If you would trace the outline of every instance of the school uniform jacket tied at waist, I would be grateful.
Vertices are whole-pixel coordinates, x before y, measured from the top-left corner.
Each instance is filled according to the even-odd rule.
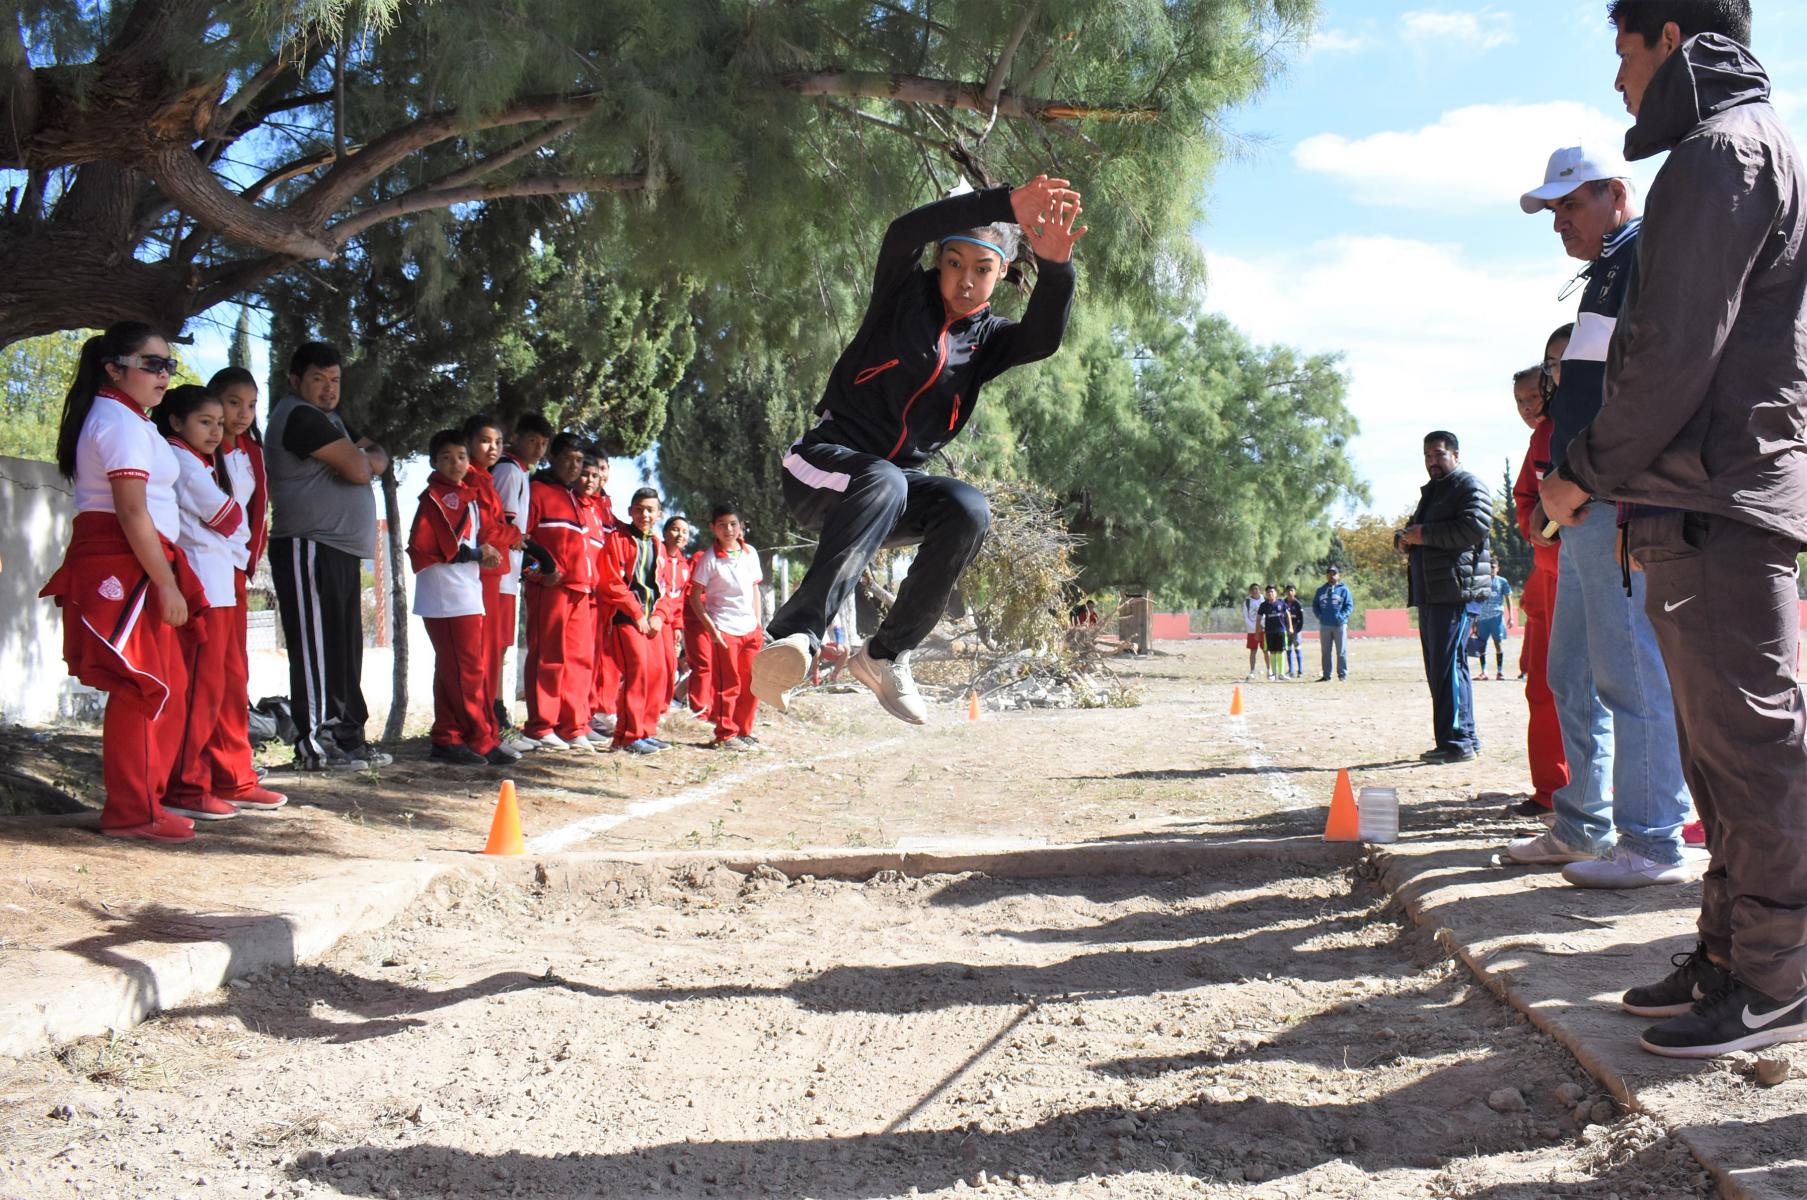
[[[948,315],[940,295],[937,271],[920,268],[923,245],[970,228],[1014,220],[1008,186],[958,195],[917,208],[891,222],[881,246],[871,296],[860,328],[835,365],[816,410],[822,419],[802,440],[802,446],[827,443],[882,457],[906,468],[920,467],[933,452],[954,439],[970,420],[982,385],[1008,368],[1052,356],[1064,336],[1076,282],[1072,263],[1039,262],[1037,283],[1020,322],[996,315],[987,304],[965,314]]]

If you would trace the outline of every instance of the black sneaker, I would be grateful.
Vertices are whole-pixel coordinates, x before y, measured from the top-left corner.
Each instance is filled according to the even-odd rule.
[[[309,756],[298,753],[293,765],[297,771],[359,771],[369,769],[370,764],[364,759],[347,753],[335,746],[328,744],[319,756]]]
[[[470,748],[462,744],[450,745],[434,744],[431,748],[429,756],[431,760],[451,765],[472,766],[483,766],[490,765],[487,759]]]
[[[1689,1012],[1648,1028],[1639,1041],[1648,1052],[1668,1057],[1705,1058],[1732,1052],[1754,1050],[1784,1042],[1807,1040],[1807,992],[1783,1001],[1774,1001],[1728,973],[1722,986],[1693,1004]]]
[[[1526,798],[1518,803],[1508,807],[1508,813],[1515,817],[1535,819],[1539,819],[1551,815],[1554,810],[1537,803],[1534,799]],[[1655,1016],[1660,1015],[1672,1015],[1667,1013],[1642,1013],[1641,1015]]]
[[[501,746],[497,746],[482,756],[484,762],[489,766],[499,768],[504,768],[512,766],[519,761],[521,756]]]
[[[1727,969],[1710,960],[1704,942],[1699,942],[1693,951],[1672,956],[1673,971],[1658,983],[1629,989],[1622,997],[1621,1008],[1630,1014],[1651,1018],[1676,1017],[1688,1013],[1696,1003],[1725,986],[1731,976]]]
[[[1420,758],[1425,762],[1435,764],[1445,764],[1469,762],[1476,758],[1476,753],[1473,749],[1461,748],[1438,748],[1424,753]]]

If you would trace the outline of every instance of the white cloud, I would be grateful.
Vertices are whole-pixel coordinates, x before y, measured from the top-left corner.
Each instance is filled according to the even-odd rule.
[[[1454,44],[1460,47],[1484,52],[1517,41],[1513,19],[1510,13],[1487,7],[1474,11],[1436,11],[1428,10],[1408,11],[1401,16],[1401,34],[1409,42],[1422,46],[1432,43]]]
[[[1784,121],[1792,122],[1807,114],[1807,94],[1785,89],[1779,89],[1772,92],[1771,102]]]
[[[1550,153],[1563,146],[1590,142],[1618,148],[1630,120],[1575,101],[1546,103],[1473,105],[1444,112],[1435,123],[1414,130],[1385,131],[1358,138],[1326,133],[1304,139],[1293,150],[1294,163],[1303,170],[1328,176],[1344,184],[1359,204],[1445,209],[1484,207],[1510,210],[1521,194],[1540,183]],[[1633,164],[1633,177],[1645,187],[1654,175],[1656,163]]]
[[[1510,459],[1516,472],[1530,436],[1512,407],[1510,379],[1515,370],[1536,363],[1549,330],[1573,318],[1573,303],[1554,299],[1570,268],[1563,259],[1503,264],[1477,262],[1460,247],[1391,237],[1332,237],[1311,245],[1280,250],[1257,257],[1209,255],[1210,287],[1207,303],[1261,343],[1283,343],[1313,352],[1342,352],[1350,381],[1348,402],[1362,426],[1351,448],[1358,471],[1373,487],[1373,510],[1392,517],[1413,504],[1423,480],[1421,435],[1434,428],[1450,428],[1462,439],[1463,461],[1493,489],[1499,485],[1503,460]]]
[[[1327,29],[1311,35],[1307,49],[1307,56],[1329,53],[1350,53],[1362,51],[1374,43],[1369,35],[1353,33],[1338,29]]]

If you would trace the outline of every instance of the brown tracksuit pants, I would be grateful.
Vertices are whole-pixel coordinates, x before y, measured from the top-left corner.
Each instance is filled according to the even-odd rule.
[[[1646,605],[1671,683],[1684,774],[1707,832],[1711,861],[1704,880],[1699,932],[1712,956],[1730,963],[1740,979],[1775,1000],[1789,1000],[1807,990],[1807,717],[1796,676],[1800,623],[1796,584],[1798,541],[1737,520],[1697,513],[1672,512],[1636,518],[1628,528],[1630,553],[1643,565],[1647,579]]]

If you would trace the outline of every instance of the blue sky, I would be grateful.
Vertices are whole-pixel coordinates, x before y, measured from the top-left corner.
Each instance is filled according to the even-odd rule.
[[[1555,298],[1580,264],[1565,258],[1545,216],[1525,216],[1517,195],[1540,183],[1549,151],[1593,137],[1617,146],[1631,121],[1611,83],[1617,66],[1604,0],[1554,0],[1483,6],[1325,0],[1320,32],[1271,91],[1230,115],[1228,124],[1245,139],[1244,152],[1221,168],[1209,191],[1208,220],[1196,233],[1211,263],[1206,307],[1223,312],[1258,341],[1345,354],[1350,403],[1363,428],[1352,449],[1358,470],[1373,488],[1373,510],[1392,516],[1411,506],[1424,479],[1419,442],[1429,428],[1449,427],[1462,439],[1464,463],[1494,487],[1507,457],[1516,469],[1529,435],[1511,406],[1510,376],[1538,359],[1547,331],[1574,317],[1573,304]],[[1752,39],[1773,80],[1778,106],[1798,134],[1807,130],[1807,2],[1780,4],[1760,2]],[[1661,160],[1633,166],[1646,185]]]

